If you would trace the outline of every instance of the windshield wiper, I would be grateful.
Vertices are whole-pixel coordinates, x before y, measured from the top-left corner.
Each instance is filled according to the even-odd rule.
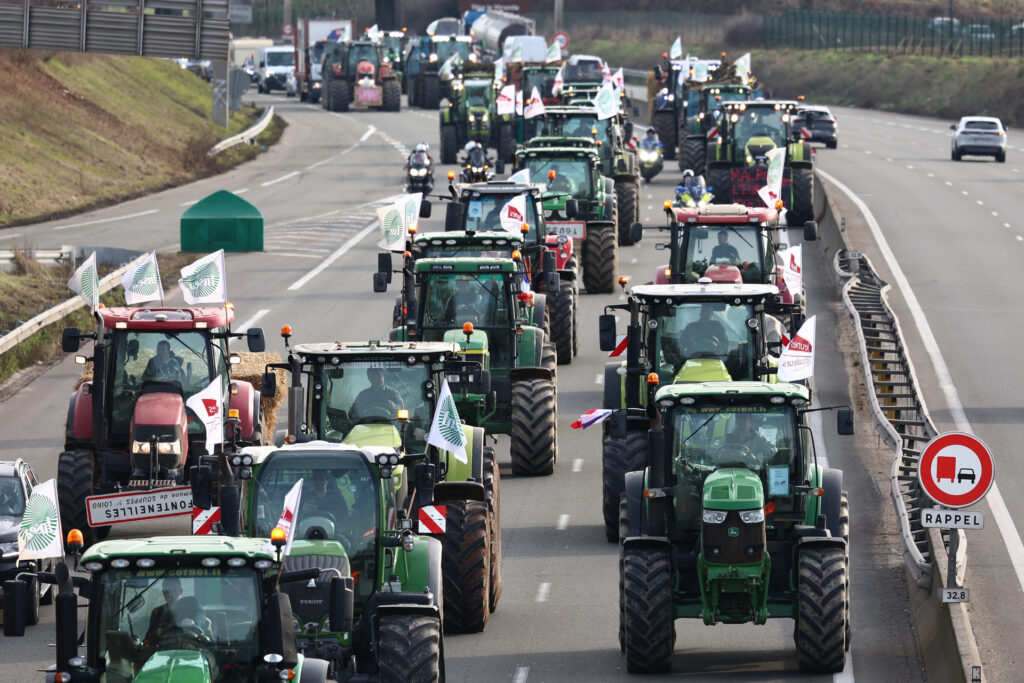
[[[682,443],[684,445],[706,426],[709,422],[713,419],[728,407],[728,405],[724,405],[716,411],[685,439]]]
[[[159,581],[165,577],[174,567],[168,567],[161,575],[157,577],[140,592],[136,595],[120,609],[114,619],[118,620],[125,609],[126,609],[137,600],[141,599],[143,595]]]
[[[729,226],[729,230],[733,232],[743,240],[748,246],[753,247],[753,245],[740,233],[733,227]]]

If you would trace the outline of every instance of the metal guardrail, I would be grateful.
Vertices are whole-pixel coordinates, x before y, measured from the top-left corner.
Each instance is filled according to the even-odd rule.
[[[48,265],[57,265],[67,263],[71,263],[74,256],[74,247],[65,245],[58,249],[40,250],[31,249],[26,251],[22,250],[30,259]],[[10,249],[0,249],[0,263],[9,263],[14,261],[16,257],[16,250]]]
[[[239,144],[250,142],[267,128],[274,115],[274,107],[270,106],[265,110],[263,115],[259,121],[251,127],[236,135],[223,140],[210,149],[207,155],[211,157],[223,151]]]
[[[876,274],[868,258],[862,254],[841,249],[835,253],[834,265],[836,272],[847,280],[842,292],[844,304],[854,323],[866,386],[870,388],[868,399],[881,439],[893,448],[893,461],[890,473],[891,493],[896,510],[905,562],[917,585],[926,589],[931,588],[933,568],[929,550],[928,529],[921,526],[921,509],[932,504],[920,488],[916,472],[921,448],[938,433],[921,397],[914,368],[907,354],[903,334],[887,299],[892,288]],[[963,531],[955,530],[956,538],[951,544],[949,533],[943,532],[944,543],[957,559],[957,574],[966,568],[966,540]]]
[[[35,316],[0,338],[0,354],[5,353],[15,346],[45,327],[58,321],[87,304],[79,295],[73,297]],[[110,273],[100,281],[99,294],[107,292],[120,284],[120,278],[129,270],[147,259],[149,254],[144,254],[118,269]]]

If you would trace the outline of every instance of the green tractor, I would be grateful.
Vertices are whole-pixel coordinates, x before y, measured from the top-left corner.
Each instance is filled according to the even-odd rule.
[[[451,387],[460,416],[470,424],[482,426],[490,434],[509,434],[513,473],[532,476],[552,474],[557,456],[557,355],[542,326],[547,314],[543,297],[524,290],[525,266],[518,254],[510,258],[489,255],[484,257],[418,258],[405,277],[414,277],[417,305],[410,323],[392,330],[392,340],[455,342],[465,358],[480,361],[491,377],[491,391],[484,392],[465,385]],[[374,291],[385,292],[391,273],[379,272],[374,276]]]
[[[722,119],[722,106],[729,102],[752,100],[753,90],[735,70],[732,64],[724,64],[713,71],[708,81],[685,80],[683,87],[686,99],[679,120],[679,128],[676,136],[679,171],[692,170],[698,175],[703,174],[707,163],[706,148],[708,140],[714,137]]]
[[[650,430],[648,464],[642,471],[627,473],[620,508],[620,642],[629,672],[661,672],[670,669],[675,637],[674,619],[701,619],[705,625],[750,623],[763,624],[770,618],[794,618],[797,659],[802,670],[819,673],[842,672],[850,643],[849,544],[850,513],[841,470],[821,466],[809,423],[810,389],[798,384],[750,382],[665,385],[656,392],[655,403],[661,427]],[[838,433],[853,434],[853,412],[842,408],[838,414]]]
[[[73,576],[67,564],[59,563],[54,573],[39,573],[34,580],[57,585],[55,667],[48,672],[48,680],[75,682],[114,681],[244,681],[269,680],[328,681],[329,662],[302,654],[297,648],[293,610],[305,594],[298,588],[323,575],[316,564],[292,570],[291,555],[282,561],[283,533],[276,539],[179,536],[109,540],[94,544],[80,557],[81,537],[74,528],[69,532],[68,549],[75,570],[86,574]],[[331,597],[324,621],[333,631],[352,631],[353,580],[339,575],[327,578],[325,590]],[[24,636],[29,581],[8,581],[4,591],[4,636]],[[410,638],[390,646],[390,660],[409,672],[402,645]],[[432,633],[434,652],[440,648],[440,626]],[[409,619],[404,617],[390,629],[409,629]],[[88,603],[79,604],[76,590]],[[84,632],[78,629],[84,614]],[[419,591],[412,598],[423,599]],[[291,594],[303,596],[293,601]]]
[[[602,174],[599,151],[591,138],[567,138],[539,137],[531,140],[525,148],[516,152],[517,167],[529,169],[531,178],[539,182],[546,178],[550,198],[544,200],[545,217],[549,231],[575,239],[581,248],[582,280],[589,293],[611,293],[617,281],[619,223],[614,181]],[[639,239],[641,227],[630,225],[630,239],[633,243]]]
[[[715,284],[705,279],[698,284],[637,286],[628,291],[626,303],[607,306],[599,321],[599,347],[618,356],[625,352],[625,359],[605,362],[603,408],[615,411],[602,425],[602,508],[608,542],[618,540],[618,508],[625,473],[641,469],[647,461],[647,434],[656,413],[650,395],[659,385],[695,382],[773,381],[785,327],[773,316],[778,290],[769,284]],[[613,310],[629,312],[625,341],[618,344]]]
[[[407,88],[409,105],[427,109],[437,110],[440,106],[444,91],[440,77],[440,68],[455,54],[464,63],[476,60],[476,56],[472,49],[472,39],[468,36],[443,35],[423,37],[409,50]]]
[[[814,164],[810,143],[801,139],[791,125],[792,118],[800,105],[795,101],[757,101],[724,103],[717,136],[707,144],[707,181],[714,194],[716,203],[739,203],[751,206],[762,206],[763,202],[757,192],[767,181],[768,152],[777,148],[785,148],[786,152],[782,183],[781,199],[787,211],[788,225],[801,225],[814,220],[813,173]]]
[[[288,362],[278,365],[289,372],[287,441],[293,443],[320,441],[358,448],[383,447],[395,449],[401,456],[402,468],[395,468],[394,495],[402,515],[414,521],[428,513],[441,518],[444,531],[435,535],[443,547],[444,615],[446,633],[482,631],[499,600],[502,588],[501,573],[500,476],[493,449],[484,445],[485,430],[470,424],[456,425],[464,444],[465,456],[426,443],[444,383],[486,396],[490,390],[490,375],[476,358],[463,359],[458,345],[451,342],[372,342],[299,344],[289,348]],[[276,394],[276,375],[268,372],[264,377],[263,390]]]
[[[498,149],[498,159],[504,159],[514,153],[514,141],[512,135],[512,125],[507,115],[498,116],[496,102],[497,90],[493,76],[482,77],[465,70],[461,78],[456,78],[451,84],[447,107],[440,111],[440,136],[441,164],[457,164],[457,155],[467,142],[476,141],[485,146]],[[493,75],[493,65],[489,70]]]
[[[406,32],[401,30],[394,30],[390,31],[381,31],[378,35],[378,39],[381,44],[382,55],[385,63],[389,66],[404,94],[406,85],[405,69],[403,61],[404,45],[406,41]]]
[[[360,109],[377,108],[387,111],[399,111],[401,107],[401,86],[389,60],[385,59],[380,43],[366,40],[348,42],[326,43],[322,59],[323,92],[321,100],[323,107],[329,111],[344,112],[352,108]]]

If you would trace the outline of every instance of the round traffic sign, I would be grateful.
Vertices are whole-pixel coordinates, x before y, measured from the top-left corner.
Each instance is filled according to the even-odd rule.
[[[282,33],[287,36],[288,35],[292,35],[294,29],[291,23],[286,23],[283,27]]]
[[[561,31],[554,34],[552,40],[559,45],[560,49],[564,50],[568,47],[569,43],[569,37],[567,33]]]
[[[937,504],[952,508],[960,508],[972,505],[982,500],[994,481],[994,465],[991,453],[985,444],[973,435],[959,432],[948,432],[935,437],[926,444],[920,455],[918,467],[918,478],[924,492]]]

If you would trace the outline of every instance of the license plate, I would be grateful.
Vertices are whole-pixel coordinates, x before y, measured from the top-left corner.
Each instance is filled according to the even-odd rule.
[[[361,102],[373,103],[379,101],[379,94],[377,88],[359,88],[357,92],[357,99]]]
[[[174,516],[192,514],[191,488],[186,486],[156,489],[135,492],[92,496],[85,498],[89,525],[93,527]]]
[[[940,601],[944,603],[956,603],[969,602],[969,589],[953,587],[954,588],[946,588],[944,587],[939,589],[940,597]]]
[[[586,232],[586,224],[582,221],[574,221],[570,222],[547,222],[548,233],[556,236],[563,235],[575,239],[584,239]]]

